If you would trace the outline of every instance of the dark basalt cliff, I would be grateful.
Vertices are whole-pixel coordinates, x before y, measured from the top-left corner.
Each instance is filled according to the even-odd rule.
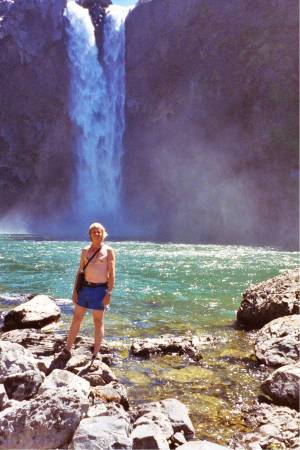
[[[129,15],[126,22],[126,67],[127,83],[125,153],[124,159],[125,201],[128,206],[128,214],[136,223],[142,237],[147,229],[150,236],[160,239],[197,242],[271,244],[293,247],[297,245],[298,226],[297,195],[298,191],[297,148],[298,131],[297,78],[298,73],[297,28],[297,2],[292,0],[287,7],[285,0],[273,0],[266,2],[255,0],[153,0],[140,3]]]
[[[0,0],[0,22],[0,96],[1,100],[0,119],[0,208],[2,217],[11,209],[20,213],[25,211],[29,222],[31,216],[36,223],[50,211],[53,218],[60,210],[65,208],[69,193],[71,176],[74,164],[72,150],[68,109],[68,90],[69,78],[68,61],[64,36],[63,11],[66,0]]]

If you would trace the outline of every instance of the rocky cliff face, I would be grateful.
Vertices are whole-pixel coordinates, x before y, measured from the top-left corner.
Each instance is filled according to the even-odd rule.
[[[130,205],[129,214],[143,234],[145,229],[154,238],[197,242],[271,244],[290,246],[297,246],[297,201],[298,183],[297,160],[297,5],[294,0],[287,5],[283,0],[264,2],[254,0],[230,0],[223,2],[216,0],[154,0],[140,3],[128,16],[126,24],[127,90],[125,152],[124,163],[125,201]]]
[[[68,111],[68,82],[69,78],[68,61],[64,37],[63,12],[66,0],[0,0],[0,96],[1,100],[0,119],[0,208],[2,217],[10,211],[26,212],[27,218],[33,217],[37,225],[40,218],[51,212],[52,220],[57,212],[64,209],[69,195],[70,181],[74,163],[71,148],[72,137]]]

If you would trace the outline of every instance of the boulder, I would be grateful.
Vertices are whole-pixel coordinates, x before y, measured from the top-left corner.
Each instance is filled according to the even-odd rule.
[[[211,344],[213,338],[206,336],[200,340],[197,336],[193,336],[188,333],[183,336],[174,336],[169,334],[163,335],[158,338],[135,339],[132,343],[130,350],[131,355],[145,358],[149,358],[153,355],[161,355],[177,353],[181,355],[184,355],[197,362],[201,360],[202,356],[200,352],[200,346]]]
[[[192,423],[189,417],[187,407],[182,403],[179,400],[171,398],[172,399],[166,399],[159,402],[153,402],[141,405],[137,409],[137,415],[136,419],[138,419],[142,416],[152,414],[162,414],[167,417],[173,429],[173,435],[177,432],[182,432],[187,440],[193,439],[195,435],[195,431]]]
[[[299,448],[299,426],[300,414],[296,411],[288,407],[272,405],[255,401],[253,404],[245,408],[242,414],[246,425],[256,431],[248,433],[236,433],[229,443],[230,448],[237,450],[250,450],[273,449],[287,450]]]
[[[41,328],[59,319],[61,314],[60,309],[55,302],[49,297],[45,295],[38,295],[30,300],[16,307],[8,312],[4,319],[4,331],[7,331],[18,328]]]
[[[74,391],[66,389],[60,389],[56,392],[49,390],[31,400],[21,402],[3,410],[0,414],[0,449],[5,449],[9,448],[18,449],[52,449],[60,447],[68,443],[79,424],[80,421],[87,411],[89,406],[88,399]]]
[[[119,404],[123,406],[125,410],[129,410],[129,405],[127,389],[125,385],[113,381],[103,386],[96,386],[91,389],[91,395],[95,401],[100,399],[100,400],[108,403],[113,402]]]
[[[32,328],[33,329],[16,329],[3,333],[1,337],[2,341],[14,342],[19,344],[26,348],[37,358],[53,355],[53,354],[58,352],[64,345],[66,339],[65,335],[54,334],[46,332]]]
[[[255,353],[259,362],[267,365],[276,367],[296,362],[299,358],[299,350],[300,338],[299,333],[300,315],[293,315],[275,319],[266,325],[257,333],[255,345]]]
[[[128,450],[132,450],[132,444],[129,436],[130,432],[130,424],[124,417],[117,415],[102,415],[104,416],[88,418],[81,420],[80,424],[75,433],[69,448],[76,450],[93,450],[98,449],[113,450],[117,449]]]
[[[88,397],[90,390],[90,383],[82,378],[70,372],[64,370],[54,369],[49,376],[47,376],[44,382],[39,389],[39,395],[47,391],[58,391],[65,388],[72,391],[76,391],[79,396]]]
[[[247,328],[251,329],[260,328],[267,323],[279,317],[295,314],[299,314],[299,269],[287,271],[287,272],[271,279],[252,286],[244,292],[242,302],[237,312],[237,320]]]
[[[171,398],[160,401],[162,412],[166,414],[170,421],[173,427],[174,433],[179,432],[183,432],[187,440],[194,438],[195,432],[193,425],[189,417],[187,407],[182,403],[179,400]]]
[[[33,356],[30,352],[20,345],[15,343],[0,341],[0,381],[4,386],[8,397],[13,399],[20,400],[28,399],[36,394],[43,380],[42,375],[38,368],[35,360]]]
[[[299,396],[300,374],[300,362],[295,363],[297,364],[286,365],[277,369],[262,383],[261,388],[263,392],[272,398],[273,402],[279,405],[288,406],[292,408],[299,409]]]
[[[151,424],[153,423],[157,425],[160,429],[164,436],[167,440],[174,436],[174,431],[171,423],[168,416],[162,412],[154,409],[153,412],[146,413],[141,416],[135,421],[133,426],[134,428],[138,426]],[[180,434],[180,437],[184,439],[184,433],[175,433],[176,435]]]
[[[160,427],[153,422],[150,421],[149,423],[142,424],[135,427],[131,435],[132,443],[132,448],[135,449],[168,450],[170,449],[168,442],[162,431]]]

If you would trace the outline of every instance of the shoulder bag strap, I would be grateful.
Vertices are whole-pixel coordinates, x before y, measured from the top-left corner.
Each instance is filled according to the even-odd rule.
[[[88,261],[83,268],[82,272],[83,271],[84,271],[90,262],[94,257],[101,249],[101,246],[100,248],[96,250],[96,251]]]

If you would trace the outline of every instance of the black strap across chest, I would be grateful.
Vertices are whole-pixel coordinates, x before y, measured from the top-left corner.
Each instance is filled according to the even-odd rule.
[[[88,265],[95,256],[101,249],[103,247],[100,247],[100,248],[96,250],[96,251],[92,256],[87,262],[85,265],[84,264],[83,271],[84,271]]]

